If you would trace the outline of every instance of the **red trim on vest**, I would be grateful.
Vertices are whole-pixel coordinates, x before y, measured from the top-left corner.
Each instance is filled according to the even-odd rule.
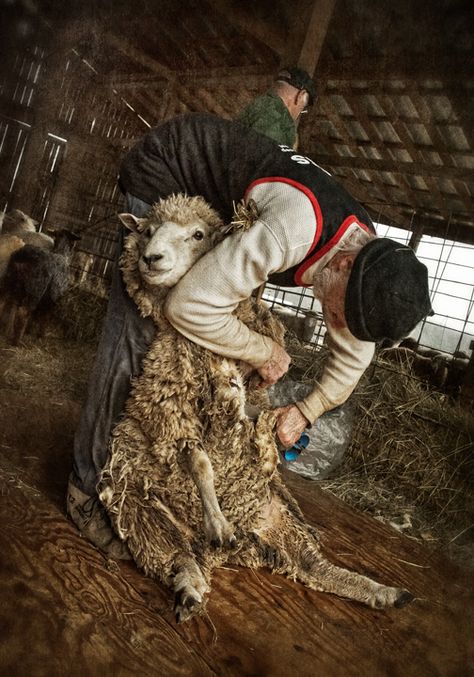
[[[302,281],[302,276],[313,264],[323,256],[337,244],[351,225],[355,222],[366,231],[370,233],[371,231],[368,226],[363,223],[354,215],[349,215],[339,227],[335,234],[321,249],[308,259],[302,263],[295,273],[294,278],[295,283],[299,286],[310,287],[312,284],[304,284]]]
[[[244,200],[246,200],[248,193],[257,185],[264,183],[282,182],[290,185],[304,193],[311,203],[315,212],[316,228],[315,235],[312,243],[304,257],[308,256],[316,246],[321,236],[323,224],[323,218],[320,206],[313,192],[308,188],[295,180],[284,177],[265,177],[253,181],[247,188],[244,195]]]

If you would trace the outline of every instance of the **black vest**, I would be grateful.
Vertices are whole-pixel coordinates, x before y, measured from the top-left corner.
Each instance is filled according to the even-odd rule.
[[[303,191],[313,204],[317,225],[314,242],[305,259],[292,269],[271,276],[270,282],[284,286],[299,286],[301,274],[339,240],[346,228],[356,219],[367,230],[374,232],[373,224],[368,214],[356,200],[324,170],[313,161],[285,146],[280,146],[272,140],[237,123],[206,114],[190,114],[177,117],[153,129],[133,147],[123,161],[120,172],[120,182],[123,189],[150,204],[173,193],[184,192],[191,196],[202,195],[221,215],[225,223],[231,219],[234,206],[256,182],[281,180]]]

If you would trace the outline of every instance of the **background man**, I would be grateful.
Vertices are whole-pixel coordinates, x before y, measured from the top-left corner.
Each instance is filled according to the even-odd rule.
[[[297,140],[297,123],[301,114],[306,111],[307,107],[313,105],[316,98],[316,90],[314,82],[306,71],[296,67],[290,67],[281,70],[278,74],[272,89],[254,99],[235,119],[241,124],[262,134],[278,142],[295,148]]]

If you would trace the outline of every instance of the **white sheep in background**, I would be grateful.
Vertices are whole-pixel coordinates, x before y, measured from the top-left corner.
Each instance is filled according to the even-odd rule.
[[[383,586],[363,576],[333,565],[322,554],[316,532],[307,522],[276,469],[279,459],[273,432],[274,414],[263,410],[255,424],[245,416],[246,403],[264,405],[266,394],[262,389],[247,392],[238,364],[209,352],[177,333],[162,315],[162,303],[169,288],[212,246],[220,220],[202,199],[174,196],[155,205],[148,216],[139,220],[131,215],[120,215],[123,222],[133,231],[126,239],[121,265],[127,289],[144,316],[151,316],[159,329],[143,362],[143,374],[134,380],[124,415],[112,433],[109,459],[99,484],[99,494],[120,537],[126,542],[135,560],[146,574],[157,578],[174,590],[177,620],[185,620],[204,607],[213,568],[229,562],[255,568],[264,566],[288,575],[317,590],[330,592],[377,607],[401,606],[413,598],[406,590]],[[282,343],[283,327],[262,304],[249,301],[240,304],[235,313],[250,327]]]
[[[22,239],[24,243],[38,247],[51,250],[54,246],[54,239],[46,234],[37,232],[36,227],[39,223],[20,210],[15,209],[3,214],[2,225],[1,231],[2,235],[16,235]]]
[[[19,236],[7,234],[7,235],[0,234],[0,284],[4,277],[12,254],[19,249],[23,247],[25,243]]]

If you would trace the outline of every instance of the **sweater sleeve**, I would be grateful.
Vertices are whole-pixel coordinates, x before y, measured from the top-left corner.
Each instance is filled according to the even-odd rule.
[[[375,350],[375,344],[358,340],[350,332],[347,328],[339,329],[327,323],[327,341],[329,353],[320,378],[313,391],[303,400],[295,404],[312,425],[321,414],[345,402],[356,386],[365,370],[372,360]]]
[[[169,322],[184,336],[216,353],[230,358],[243,360],[257,369],[270,359],[273,347],[272,340],[251,330],[232,314],[240,301],[249,298],[254,289],[266,281],[271,273],[288,269],[303,259],[314,238],[315,220],[313,209],[307,197],[295,188],[275,182],[267,186],[260,185],[251,195],[256,201],[260,211],[260,217],[247,232],[234,232],[199,260],[169,293],[164,309]],[[289,228],[296,221],[298,228]],[[290,213],[295,220],[287,218]]]

